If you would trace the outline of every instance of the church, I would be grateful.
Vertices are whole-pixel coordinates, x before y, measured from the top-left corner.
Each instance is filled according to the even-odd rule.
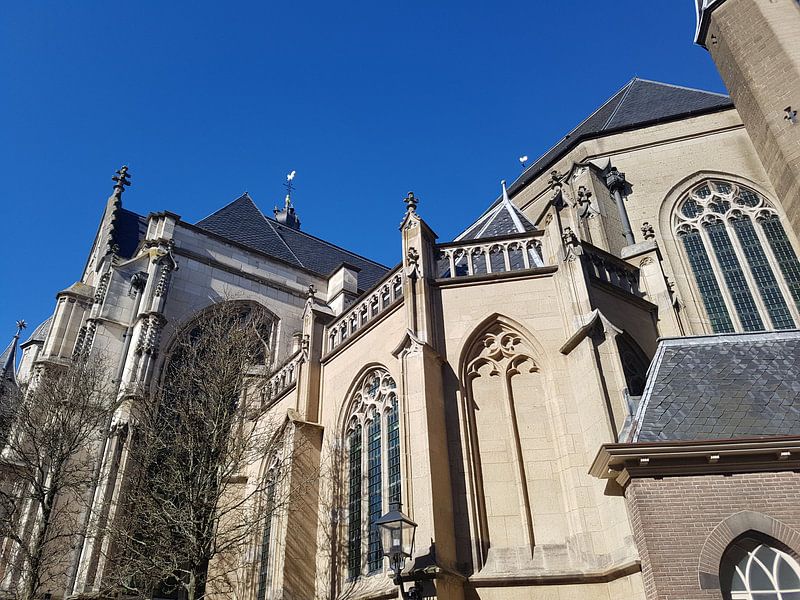
[[[384,266],[305,232],[291,197],[270,216],[247,193],[194,224],[162,207],[144,216],[125,209],[123,196],[136,193],[126,166],[120,169],[86,262],[75,283],[57,294],[53,316],[3,355],[3,386],[26,381],[40,364],[101,348],[113,358],[118,395],[134,398],[162,366],[174,332],[188,327],[216,301],[260,304],[274,317],[271,330],[272,361],[264,394],[270,413],[313,432],[319,468],[325,446],[335,442],[344,447],[339,496],[330,478],[321,479],[315,496],[275,516],[237,576],[248,600],[379,599],[400,597],[390,565],[381,552],[377,522],[397,502],[417,526],[414,549],[403,569],[407,597],[449,600],[595,599],[602,600],[800,599],[800,117],[800,4],[795,0],[697,0],[696,42],[709,51],[731,95],[723,95],[635,77],[509,183],[498,182],[497,198],[454,240],[440,240],[425,216],[426,202],[448,201],[411,193],[397,202],[399,265]],[[93,598],[103,589],[104,555],[97,537],[83,536],[65,555],[66,572],[50,598]],[[97,519],[112,519],[124,487],[127,414],[118,414],[107,434],[100,480],[89,510]],[[13,542],[0,539],[0,597],[18,581]],[[342,537],[343,557],[334,561],[329,547],[332,535]],[[247,477],[265,477],[267,465]]]

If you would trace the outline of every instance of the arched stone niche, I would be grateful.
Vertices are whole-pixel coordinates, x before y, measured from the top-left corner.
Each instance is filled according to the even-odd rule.
[[[508,322],[497,320],[480,329],[467,347],[462,372],[465,430],[468,447],[466,451],[473,494],[473,539],[476,570],[506,571],[530,567],[534,545],[564,545],[566,536],[565,507],[558,465],[559,461],[552,416],[546,402],[546,382],[534,347],[529,338]]]

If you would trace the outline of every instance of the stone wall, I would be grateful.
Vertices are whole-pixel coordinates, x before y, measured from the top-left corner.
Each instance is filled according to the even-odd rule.
[[[795,125],[785,119],[784,108],[800,109],[800,7],[795,0],[727,0],[712,12],[708,32],[704,41],[728,89],[757,152],[782,202],[795,231],[800,231],[800,119]]]

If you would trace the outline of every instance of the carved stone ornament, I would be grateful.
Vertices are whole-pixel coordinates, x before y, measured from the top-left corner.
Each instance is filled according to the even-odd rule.
[[[419,252],[413,247],[409,247],[406,257],[406,274],[409,278],[416,279],[422,276],[422,271]]]
[[[511,375],[525,372],[532,373],[540,369],[531,357],[532,353],[526,342],[519,333],[502,323],[498,323],[484,333],[474,346],[478,350],[477,355],[468,363],[466,375],[470,379],[481,376],[481,371],[488,366],[489,370],[483,372],[491,376]]]
[[[644,222],[640,229],[643,235],[643,238],[646,240],[655,239],[655,232],[653,226],[648,222]]]

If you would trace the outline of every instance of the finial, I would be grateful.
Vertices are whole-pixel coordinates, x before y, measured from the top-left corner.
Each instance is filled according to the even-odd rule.
[[[506,185],[506,181],[502,179],[501,183],[502,193],[502,198],[503,202],[508,203],[510,203],[510,201],[507,190]]]
[[[130,185],[130,177],[128,173],[128,169],[127,165],[123,165],[120,169],[116,171],[116,175],[111,178],[115,182],[114,189],[114,194],[120,197],[126,187]]]
[[[407,206],[407,212],[415,212],[419,199],[415,197],[414,193],[410,190],[404,200]]]
[[[20,335],[21,331],[27,328],[27,324],[25,320],[18,320],[17,322],[16,320],[16,325],[17,329],[16,336]]]
[[[294,229],[300,229],[300,221],[296,214],[295,210],[292,205],[291,196],[294,187],[292,182],[296,175],[296,171],[292,170],[286,177],[286,182],[283,187],[286,187],[287,193],[285,197],[283,209],[274,208],[275,220],[282,224]]]
[[[314,285],[310,284],[307,291],[307,299],[314,300],[316,296],[317,291]]]

